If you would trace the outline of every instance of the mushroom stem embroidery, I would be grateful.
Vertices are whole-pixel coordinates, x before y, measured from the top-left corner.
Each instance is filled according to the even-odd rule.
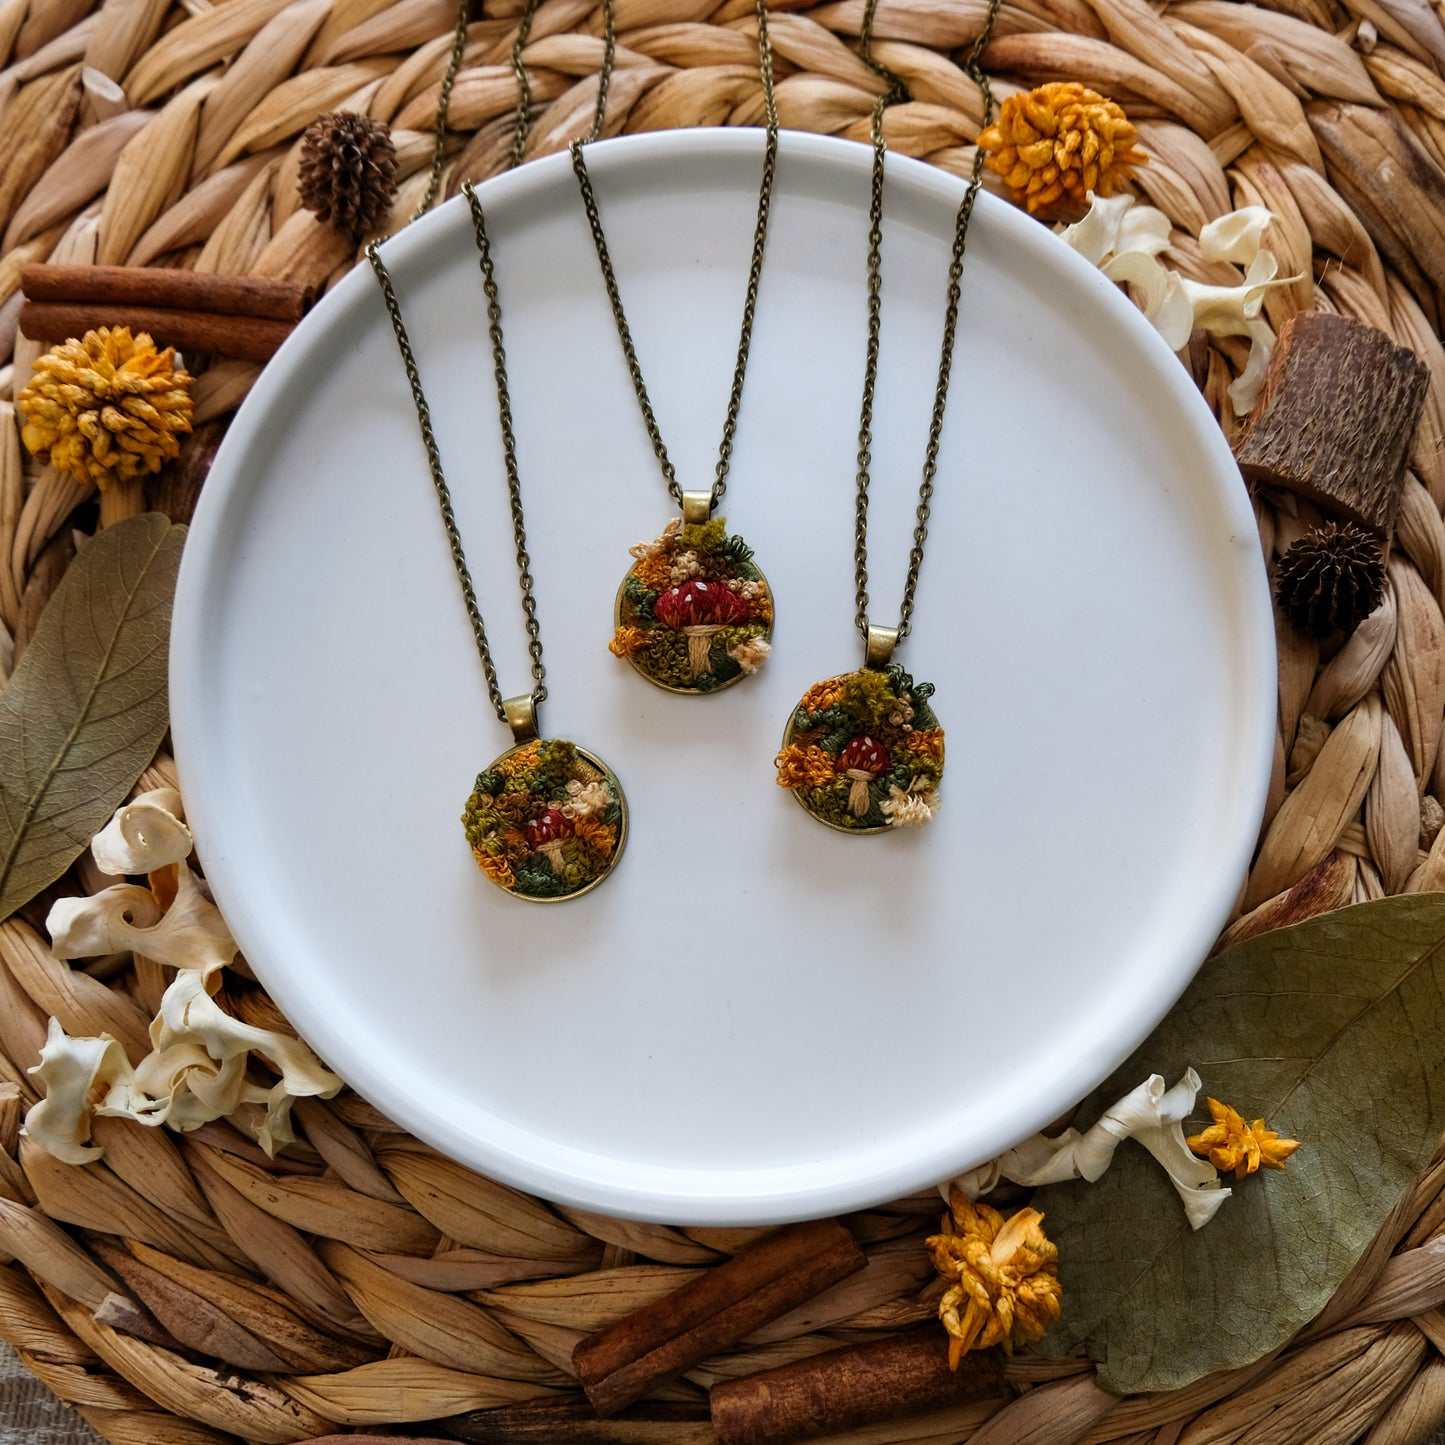
[[[698,578],[667,589],[654,604],[654,614],[664,626],[682,633],[687,639],[688,665],[693,679],[713,671],[709,655],[713,637],[726,626],[746,620],[749,613],[748,603],[727,585]]]
[[[869,784],[888,770],[890,760],[887,750],[872,737],[864,734],[850,740],[838,757],[841,774],[852,781],[848,799],[849,812],[860,819],[868,812],[870,804]]]

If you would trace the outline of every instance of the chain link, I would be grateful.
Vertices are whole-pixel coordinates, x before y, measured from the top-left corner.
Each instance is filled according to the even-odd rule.
[[[510,62],[518,83],[518,100],[514,118],[513,139],[510,156],[510,168],[515,168],[523,163],[526,145],[530,133],[532,96],[530,80],[522,60],[522,53],[528,41],[534,16],[541,0],[528,0],[511,51]],[[604,34],[604,55],[598,78],[598,87],[592,124],[583,142],[590,143],[599,137],[604,126],[606,105],[615,58],[616,35],[615,30],[614,0],[603,0]]]
[[[872,36],[877,0],[867,0],[860,35],[861,58],[888,84],[874,104],[871,129],[873,150],[869,219],[868,276],[868,328],[857,459],[855,517],[855,626],[866,643],[869,605],[867,550],[873,409],[878,365],[881,322],[881,263],[883,188],[886,150],[882,118],[887,107],[911,97],[902,78],[872,55]],[[950,260],[940,360],[897,635],[900,641],[909,634],[926,542],[951,374],[967,232],[981,183],[986,154],[980,146],[975,152],[969,183],[957,212]],[[965,59],[964,70],[980,88],[984,104],[984,129],[992,123],[994,110],[992,87],[979,62],[996,26],[1001,0],[989,0],[985,23]]]
[[[422,201],[411,219],[418,219],[432,208],[439,192],[444,164],[450,102],[453,88],[463,59],[467,37],[470,0],[459,0],[452,46],[439,94],[434,136],[433,156],[427,188]]]
[[[457,523],[415,357],[389,272],[374,242],[365,251],[380,286],[409,382],[431,475],[490,698],[500,721],[506,721],[503,699]],[[488,307],[498,378],[498,399],[503,418],[503,437],[518,563],[535,685],[534,702],[539,703],[546,697],[541,652],[511,432],[510,410],[505,386],[499,310],[495,300],[495,284],[490,278],[490,255],[484,252],[483,270],[489,284]]]
[[[778,146],[778,125],[774,93],[772,54],[768,31],[767,0],[757,0],[759,66],[764,96],[766,127],[765,154],[738,350],[709,504],[714,509],[726,491],[749,356],[769,222]],[[593,135],[570,143],[571,158],[626,363],[648,435],[670,495],[681,504],[683,493],[660,431],[628,325],[583,149],[597,135],[598,127],[594,126]]]
[[[500,426],[519,581],[534,686],[531,696],[534,708],[546,700],[545,669],[526,532],[506,364],[500,298],[483,211],[470,180],[461,187],[470,208],[486,300]],[[502,694],[455,515],[415,357],[390,274],[374,241],[365,251],[380,286],[406,372],[451,553],[493,708],[501,721],[508,721]],[[440,189],[451,94],[464,53],[470,0],[460,0],[451,55],[439,94],[432,168],[425,197],[413,220],[430,209]],[[531,87],[522,58],[539,0],[528,0],[510,54],[519,90],[510,163],[513,168],[521,163],[530,129]],[[614,0],[604,0],[604,52],[593,121],[587,140],[594,140],[602,129],[615,49]]]

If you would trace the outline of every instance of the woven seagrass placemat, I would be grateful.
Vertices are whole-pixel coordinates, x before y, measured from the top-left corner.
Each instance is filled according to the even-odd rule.
[[[38,1377],[110,1441],[149,1445],[293,1440],[366,1426],[386,1429],[528,1397],[538,1381],[560,1380],[577,1337],[737,1248],[740,1235],[611,1221],[527,1199],[439,1158],[351,1095],[297,1109],[302,1142],[273,1164],[258,1153],[249,1116],[179,1137],[102,1120],[107,1159],[78,1171],[37,1156],[0,1115],[7,1186],[31,1211],[0,1233],[0,1249],[22,1261],[0,1270],[0,1335]],[[1267,242],[1298,281],[1265,302],[1275,327],[1299,310],[1336,310],[1381,328],[1424,357],[1433,372],[1390,568],[1390,598],[1363,642],[1322,664],[1315,646],[1282,629],[1279,747],[1265,835],[1234,937],[1389,893],[1445,888],[1441,744],[1445,707],[1445,379],[1435,290],[1445,273],[1445,29],[1426,0],[1273,0],[1267,7],[1208,0],[1006,0],[985,63],[1004,94],[1049,79],[1081,80],[1125,104],[1151,157],[1136,186],[1176,227],[1168,263],[1202,281],[1225,279],[1200,257],[1199,230],[1234,205],[1262,202],[1276,215]],[[13,481],[0,495],[0,666],[8,675],[75,548],[75,532],[151,506],[187,518],[207,453],[256,374],[248,363],[214,364],[197,382],[198,427],[177,470],[149,491],[111,488],[99,513],[83,489],[21,458],[9,405],[41,347],[16,333],[20,267],[36,260],[170,265],[326,284],[358,257],[297,204],[298,136],[322,111],[362,110],[393,125],[400,153],[399,221],[421,197],[453,0],[0,0],[0,457]],[[988,1424],[988,1441],[1232,1441],[1279,1409],[1271,1439],[1392,1445],[1424,1439],[1445,1416],[1445,1287],[1422,1248],[1445,1227],[1445,1162],[1436,1162],[1400,1206],[1331,1306],[1281,1364],[1214,1377],[1172,1394],[1112,1401],[1084,1363],[1015,1362],[1015,1383],[1032,1389]],[[760,122],[751,0],[616,0],[620,45],[605,132]],[[704,1385],[930,1317],[936,1306],[920,1241],[937,1217],[922,1197],[851,1220],[872,1264],[763,1344],[711,1362],[692,1379]],[[984,20],[983,0],[882,0],[879,56],[906,78],[913,98],[887,115],[892,148],[966,174],[982,110],[961,58]],[[0,1072],[27,1096],[47,1014],[77,1035],[105,1031],[116,1007],[153,1008],[158,970],[122,957],[82,986],[49,954],[32,908],[0,927]],[[773,17],[781,124],[864,141],[878,82],[855,53],[863,0],[784,0]],[[502,0],[474,24],[453,101],[447,192],[505,165],[515,88],[507,57],[520,4]],[[602,24],[592,0],[544,0],[526,54],[539,109],[528,155],[556,150],[590,107]],[[180,1260],[201,1303],[188,1358],[96,1322],[116,1235]],[[1225,390],[1244,362],[1244,343],[1198,338],[1188,362],[1228,436],[1239,425]],[[1258,502],[1265,554],[1276,558],[1311,520],[1288,502]],[[876,1443],[969,1440],[976,1422],[870,1432]],[[256,1372],[229,1364],[242,1337],[265,1340],[287,1369]],[[456,1249],[494,1257],[492,1284],[436,1262]],[[285,1026],[253,988],[231,999],[253,1022]],[[1299,730],[1302,716],[1328,723],[1345,744],[1325,753]],[[142,786],[173,779],[163,754]]]

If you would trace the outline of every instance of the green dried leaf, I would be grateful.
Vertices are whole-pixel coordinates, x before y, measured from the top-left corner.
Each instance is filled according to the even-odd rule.
[[[1235,1190],[1209,1225],[1192,1233],[1167,1178],[1136,1143],[1122,1146],[1110,1171],[1093,1185],[1059,1185],[1040,1190],[1035,1201],[1059,1250],[1064,1313],[1042,1347],[1056,1358],[1083,1342],[1098,1366],[1101,1385],[1120,1393],[1175,1389],[1214,1371],[1249,1363],[1284,1343],[1327,1303],[1399,1199],[1431,1158],[1445,1124],[1445,893],[1392,898],[1354,907],[1241,943],[1208,961],[1163,1024],[1079,1111],[1086,1122],[1154,1071],[1172,1081],[1190,1064],[1199,1071],[1207,1093],[1303,1144],[1284,1169],[1226,1181]],[[1197,1122],[1185,1126],[1191,1134],[1208,1122],[1201,1095]]]
[[[159,746],[168,724],[167,661],[171,608],[185,529],[152,512],[104,530],[84,545],[44,610],[35,634],[0,701],[0,920],[8,916],[62,874],[121,803]]]

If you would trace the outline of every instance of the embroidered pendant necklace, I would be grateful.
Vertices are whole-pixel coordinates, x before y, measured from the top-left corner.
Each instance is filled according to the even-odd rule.
[[[570,152],[623,352],[645,425],[669,494],[681,509],[657,538],[630,548],[634,560],[616,594],[611,652],[628,661],[645,679],[671,692],[708,695],[758,671],[769,655],[774,616],[773,593],[742,536],[728,533],[725,517],[712,517],[726,490],[748,359],[768,227],[778,142],[766,0],[757,0],[759,57],[766,112],[765,155],[738,352],[713,484],[706,490],[684,490],[679,483],[656,420],[625,315],[581,141],[572,141]]]
[[[779,786],[786,787],[809,814],[829,827],[855,834],[878,834],[903,826],[924,826],[936,812],[944,759],[944,732],[930,704],[934,685],[918,681],[893,658],[896,647],[909,635],[926,541],[952,363],[967,229],[980,186],[985,153],[977,150],[969,184],[957,213],[949,272],[941,357],[899,621],[891,628],[870,621],[867,542],[873,408],[879,356],[885,108],[909,96],[902,79],[875,60],[870,46],[876,0],[867,0],[861,31],[861,56],[889,85],[875,103],[872,118],[873,154],[868,255],[868,332],[857,458],[855,514],[855,624],[865,647],[863,668],[824,680],[809,688],[791,714],[775,764]],[[978,62],[995,26],[1000,0],[990,0],[986,25],[969,53],[965,69],[984,94],[985,128],[992,117],[992,89]]]
[[[529,693],[504,698],[498,680],[414,355],[392,280],[375,241],[365,251],[381,289],[411,390],[429,467],[492,707],[512,732],[513,744],[478,775],[460,820],[479,868],[495,885],[516,896],[541,903],[584,895],[610,875],[624,848],[628,822],[626,801],[615,773],[599,758],[571,741],[539,736],[537,710],[548,694],[526,531],[508,385],[499,296],[482,208],[469,184],[462,188],[469,202],[486,300],[506,479],[533,686]],[[605,101],[606,67],[599,84],[598,125]],[[514,61],[520,73],[519,51],[527,33],[523,25],[514,48]],[[445,126],[445,99],[438,120],[439,134]],[[464,37],[464,17],[457,33]]]

